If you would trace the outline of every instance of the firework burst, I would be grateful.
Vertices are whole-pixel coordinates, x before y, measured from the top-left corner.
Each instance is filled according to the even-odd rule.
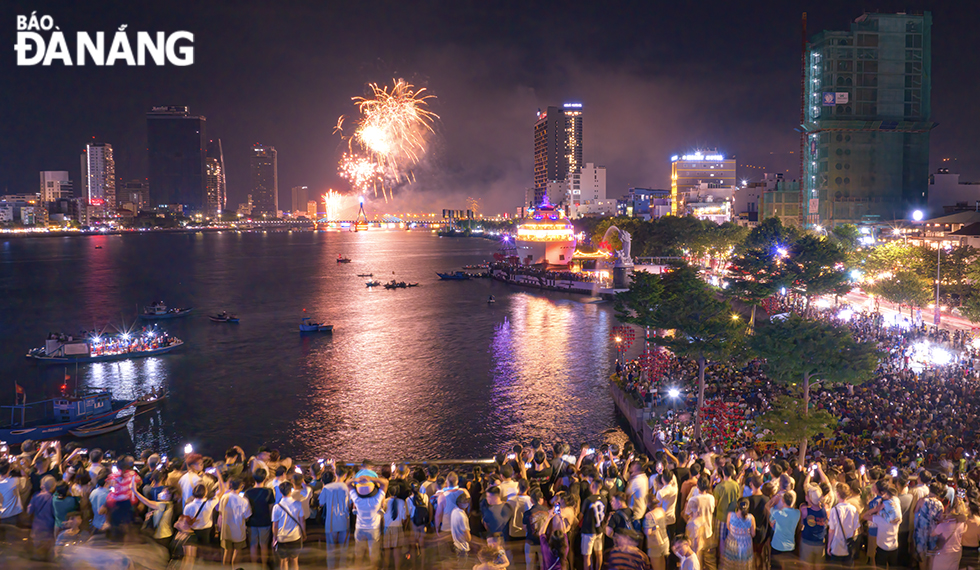
[[[358,115],[352,135],[345,136],[343,130],[345,117],[340,117],[336,130],[348,141],[349,149],[340,162],[340,172],[360,191],[367,187],[358,185],[356,180],[370,179],[368,186],[373,184],[376,195],[379,181],[382,193],[387,201],[392,186],[400,182],[413,180],[412,169],[426,153],[429,134],[433,133],[433,123],[439,116],[428,110],[428,100],[435,96],[425,94],[425,88],[418,89],[403,80],[393,80],[392,87],[381,87],[377,84],[369,84],[372,92],[369,97],[352,97],[358,110]],[[366,162],[374,165],[373,169],[368,168]]]

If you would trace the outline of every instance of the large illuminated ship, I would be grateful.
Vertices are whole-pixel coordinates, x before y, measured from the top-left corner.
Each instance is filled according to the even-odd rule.
[[[545,201],[542,205],[529,210],[523,222],[518,226],[515,241],[516,255],[521,265],[536,265],[567,266],[571,261],[575,251],[576,241],[572,224],[559,207],[552,206]]]

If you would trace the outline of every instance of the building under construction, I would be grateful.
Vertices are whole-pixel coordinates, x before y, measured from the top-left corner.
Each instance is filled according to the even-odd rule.
[[[926,204],[929,179],[929,136],[933,126],[930,101],[931,75],[931,13],[866,14],[854,20],[849,31],[823,31],[812,37],[804,49],[803,130],[801,206],[806,213],[805,222],[809,226],[905,219],[913,208]]]

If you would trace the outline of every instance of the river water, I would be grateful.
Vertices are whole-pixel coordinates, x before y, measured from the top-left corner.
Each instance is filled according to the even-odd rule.
[[[16,379],[32,401],[56,395],[64,382],[69,389],[110,388],[116,398],[133,397],[157,386],[170,390],[170,399],[161,410],[135,418],[126,431],[89,440],[88,446],[132,451],[150,448],[176,453],[186,442],[215,457],[235,443],[250,453],[264,443],[298,458],[444,459],[485,457],[534,437],[577,444],[600,442],[603,432],[615,426],[614,409],[605,384],[616,357],[608,334],[615,321],[610,303],[583,296],[527,290],[489,280],[439,281],[435,273],[490,259],[497,244],[479,238],[440,238],[426,231],[314,232],[147,233],[116,236],[5,239],[0,245],[0,399],[12,404]],[[187,343],[168,355],[117,362],[40,367],[22,356],[30,347],[41,346],[47,333],[107,327],[109,332],[135,323],[137,308],[159,299],[171,306],[194,306],[190,317],[161,322],[161,326]],[[358,273],[373,273],[376,279],[421,282],[417,289],[369,289]],[[299,319],[305,314],[336,326],[332,334],[298,334]],[[242,318],[239,325],[211,323],[206,314],[226,309]],[[353,259],[348,265],[335,263],[341,253]]]

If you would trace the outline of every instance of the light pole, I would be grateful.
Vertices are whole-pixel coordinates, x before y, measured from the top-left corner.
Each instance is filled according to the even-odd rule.
[[[942,242],[940,241],[937,245],[937,267],[936,290],[934,318],[934,325],[938,328],[941,323],[940,296],[940,278]]]
[[[622,337],[616,335],[615,339],[617,352],[617,363],[620,363],[621,359],[622,353],[621,349]]]

